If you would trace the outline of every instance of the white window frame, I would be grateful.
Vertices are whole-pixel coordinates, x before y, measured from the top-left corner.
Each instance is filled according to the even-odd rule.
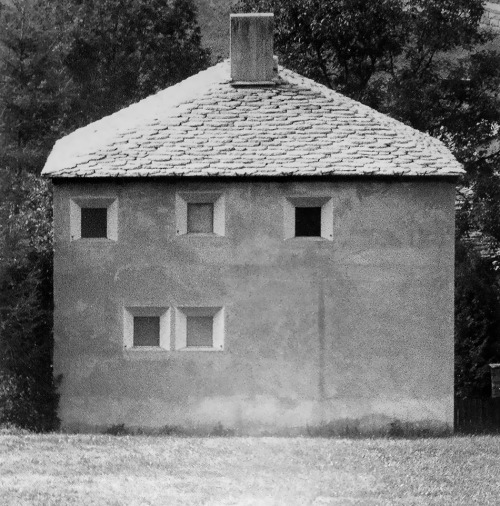
[[[118,201],[116,197],[72,197],[70,200],[70,237],[72,241],[78,240],[105,241],[111,240],[118,241]],[[81,208],[107,208],[107,236],[100,238],[81,238]]]
[[[179,351],[224,351],[224,338],[225,328],[224,307],[192,307],[177,307],[175,313],[175,349]],[[199,346],[187,346],[187,316],[204,317],[211,316],[213,320],[212,334],[213,338],[213,344],[211,347]]]
[[[170,340],[171,314],[170,308],[166,307],[150,306],[126,306],[123,310],[123,334],[124,348],[129,351],[146,351],[171,350]],[[159,346],[134,346],[134,317],[159,317],[160,321],[160,325]]]
[[[333,201],[332,197],[326,196],[288,196],[284,198],[283,208],[284,214],[284,236],[285,240],[289,239],[306,240],[326,240],[333,241]],[[295,235],[295,207],[321,207],[321,236],[316,236],[304,237]]]
[[[217,192],[178,192],[176,195],[176,235],[180,236],[184,235],[193,236],[225,236],[225,199],[224,194]],[[188,203],[213,203],[213,233],[189,233],[187,227],[188,221],[187,217],[188,209]]]

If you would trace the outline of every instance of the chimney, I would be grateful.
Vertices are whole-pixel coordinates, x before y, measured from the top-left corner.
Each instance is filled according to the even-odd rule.
[[[273,55],[273,39],[274,17],[273,13],[253,13],[249,14],[231,14],[230,19],[231,23],[230,44],[231,76],[234,85],[266,85],[275,84],[274,78],[276,77]]]

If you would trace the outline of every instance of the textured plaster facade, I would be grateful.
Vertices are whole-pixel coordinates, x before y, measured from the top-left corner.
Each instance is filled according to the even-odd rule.
[[[492,2],[485,2],[484,8],[485,10],[482,20],[482,25],[487,27],[494,32],[500,32],[500,6],[498,0],[496,0]]]
[[[453,305],[454,179],[363,178],[280,179],[122,179],[106,180],[56,179],[54,188],[55,256],[55,374],[62,374],[60,413],[64,428],[82,430],[121,423],[138,427],[208,427],[219,423],[242,432],[299,428],[348,419],[369,431],[385,426],[395,419],[453,426]],[[224,351],[175,351],[176,307],[223,307]],[[224,235],[189,236],[177,233],[176,200],[191,192],[211,192],[224,197]],[[124,307],[152,306],[168,311],[170,349],[136,351],[124,348]],[[71,202],[90,197],[113,199],[117,214],[116,239],[71,239]],[[286,210],[291,199],[310,196],[329,203],[326,219],[331,221],[332,238],[286,238]]]

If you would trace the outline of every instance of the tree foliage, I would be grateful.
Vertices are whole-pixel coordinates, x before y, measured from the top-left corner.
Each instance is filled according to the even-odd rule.
[[[64,129],[62,124],[68,116],[69,107],[74,95],[68,73],[63,64],[65,49],[64,19],[54,3],[37,0],[15,0],[7,7],[0,8],[0,141],[0,169],[39,171],[53,143]]]
[[[70,32],[70,44],[65,60],[65,64],[78,88],[78,111],[83,122],[92,121],[182,80],[209,65],[209,51],[201,47],[201,36],[196,20],[196,11],[192,0],[95,0],[74,0],[74,19]]]
[[[460,397],[489,397],[491,393],[490,375],[489,364],[499,361],[500,355],[500,344],[498,337],[500,330],[500,322],[499,285],[491,263],[483,258],[472,248],[465,243],[459,241],[456,251],[456,298],[455,303],[456,341],[455,380],[455,394]]]
[[[57,426],[57,404],[56,383],[52,371],[52,266],[51,196],[47,182],[29,173],[18,173],[4,171],[1,175],[0,222],[0,421],[36,430],[51,430]]]

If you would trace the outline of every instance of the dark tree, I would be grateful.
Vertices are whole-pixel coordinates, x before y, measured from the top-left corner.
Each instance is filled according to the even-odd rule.
[[[491,263],[483,258],[472,248],[466,243],[459,242],[456,251],[456,291],[455,295],[456,329],[455,392],[458,397],[489,397],[491,392],[489,363],[500,362],[500,342],[498,338],[500,330],[500,306],[498,282],[492,282],[496,277]]]
[[[56,383],[52,369],[52,247],[51,200],[47,182],[32,174],[3,171],[0,175],[0,396],[0,423],[11,423],[21,427],[39,431],[51,430],[58,426]]]
[[[75,18],[69,34],[71,40],[65,63],[78,89],[79,101],[75,111],[79,116],[78,121],[85,123],[99,118],[178,82],[207,67],[209,63],[209,51],[202,48],[200,30],[197,24],[195,7],[192,0],[80,0],[72,0],[75,5]]]
[[[63,64],[66,49],[64,28],[65,24],[64,14],[59,11],[55,5],[44,0],[15,0],[7,6],[0,5],[0,170],[27,170],[35,172],[40,171],[49,150],[63,129],[63,125],[67,120],[71,102],[74,98],[70,77]]]

